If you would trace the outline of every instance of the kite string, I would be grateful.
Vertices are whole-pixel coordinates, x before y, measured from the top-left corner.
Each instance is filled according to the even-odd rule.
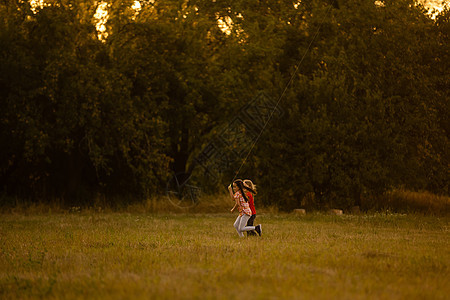
[[[276,110],[282,98],[285,94],[288,88],[292,82],[301,64],[305,58],[318,34],[325,20],[329,13],[334,2],[333,0],[321,22],[313,37],[299,62],[296,65],[296,67],[287,84],[285,87],[269,117],[264,124],[264,125],[251,147],[240,166],[238,170],[235,174],[232,181],[233,183],[242,168],[245,164],[252,151],[259,139]]]

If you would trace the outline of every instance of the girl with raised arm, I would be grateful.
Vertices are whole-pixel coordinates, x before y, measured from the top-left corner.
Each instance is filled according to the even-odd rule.
[[[262,232],[260,224],[256,226],[247,226],[247,223],[251,216],[252,212],[249,206],[249,199],[244,191],[245,187],[242,180],[238,179],[233,182],[233,184],[228,187],[230,194],[230,196],[234,199],[235,203],[234,207],[231,210],[232,213],[237,206],[239,209],[239,215],[235,221],[234,225],[240,237],[244,237],[244,232],[251,231],[255,230],[260,236]]]

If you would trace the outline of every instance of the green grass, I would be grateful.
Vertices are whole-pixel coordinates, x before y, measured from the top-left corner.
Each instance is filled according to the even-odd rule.
[[[7,299],[180,299],[287,299],[446,299],[450,293],[450,266],[449,219],[415,215],[382,215],[336,216],[317,214],[300,217],[284,214],[258,216],[256,220],[263,224],[263,237],[239,239],[233,227],[235,214],[164,214],[76,212],[63,214],[0,215],[0,299]]]

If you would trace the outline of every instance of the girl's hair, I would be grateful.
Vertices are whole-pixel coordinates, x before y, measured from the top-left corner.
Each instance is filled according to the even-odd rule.
[[[248,199],[246,195],[245,194],[244,189],[245,187],[243,181],[240,179],[238,179],[234,181],[234,184],[236,184],[242,195],[245,201],[248,202]]]
[[[256,186],[251,180],[247,179],[243,181],[244,185],[244,188],[248,190],[255,195],[257,194],[257,191]]]

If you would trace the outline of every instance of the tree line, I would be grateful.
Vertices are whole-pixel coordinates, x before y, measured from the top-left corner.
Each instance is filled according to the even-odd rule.
[[[358,205],[363,198],[380,195],[397,187],[449,195],[449,114],[450,58],[449,54],[450,12],[447,7],[432,19],[424,7],[409,0],[371,2],[360,0],[249,1],[237,0],[232,2],[197,0],[140,1],[140,9],[132,9],[134,1],[108,1],[107,39],[99,39],[94,16],[100,3],[92,0],[54,0],[34,9],[28,1],[1,1],[0,6],[0,195],[3,203],[17,197],[39,201],[63,201],[68,204],[88,204],[100,194],[113,204],[118,199],[142,199],[163,194],[174,174],[182,174],[206,192],[223,192],[240,166],[239,178],[250,178],[259,185],[261,202],[286,208],[297,207],[308,198],[312,206],[342,205],[347,206]],[[250,151],[221,166],[220,179],[212,180],[195,158],[236,115],[262,91],[276,103],[283,116],[269,119],[255,144],[254,134],[236,146]]]

